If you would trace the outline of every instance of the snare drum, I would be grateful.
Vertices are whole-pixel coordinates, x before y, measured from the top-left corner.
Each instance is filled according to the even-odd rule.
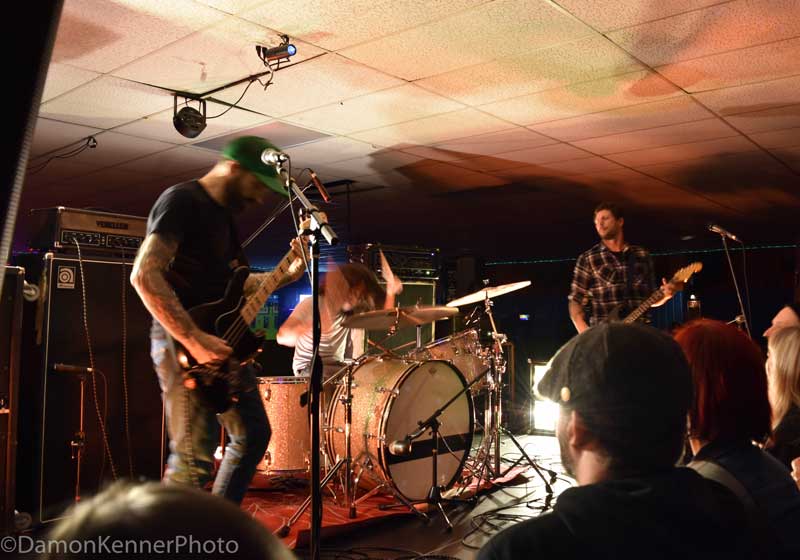
[[[483,375],[490,367],[488,359],[482,354],[477,331],[473,329],[457,333],[449,337],[437,340],[427,345],[421,353],[424,358],[450,361],[463,375],[468,383]],[[482,388],[486,383],[478,381],[472,388],[473,393]]]
[[[431,487],[433,441],[429,431],[413,442],[409,455],[396,456],[389,453],[388,447],[391,442],[401,440],[419,428],[417,422],[425,420],[467,385],[462,374],[448,362],[439,360],[419,362],[383,357],[368,359],[353,371],[352,402],[351,446],[354,464],[361,467],[361,487],[369,488],[381,483],[389,484],[406,498],[412,500],[425,500]],[[453,485],[460,474],[471,447],[473,432],[473,404],[470,392],[464,392],[437,418],[441,422],[438,462],[438,485],[446,489]],[[332,456],[337,459],[345,455],[344,406],[341,401],[346,387],[338,385],[329,407],[328,417],[332,427],[328,432],[328,445]]]
[[[300,407],[301,396],[309,390],[309,378],[292,376],[290,377],[269,377],[259,378],[258,387],[272,431],[268,448],[263,459],[256,468],[260,471],[277,475],[303,473],[309,471],[310,459],[310,431],[307,407]]]

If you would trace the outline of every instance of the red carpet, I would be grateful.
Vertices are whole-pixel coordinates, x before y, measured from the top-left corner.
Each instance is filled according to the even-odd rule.
[[[257,475],[252,487],[242,503],[242,509],[249,513],[269,530],[274,533],[291,517],[309,494],[307,480],[296,478],[270,479],[262,475]],[[330,489],[326,487],[323,491],[323,518],[321,534],[322,539],[358,529],[389,517],[406,517],[415,515],[389,494],[375,494],[359,504],[354,519],[348,518],[348,509],[339,504],[333,497]],[[290,548],[305,548],[309,545],[310,531],[310,506],[291,528],[289,534],[281,540]],[[473,495],[477,491],[481,493],[491,491],[496,484],[507,483],[521,476],[527,469],[522,467],[515,467],[498,479],[483,482],[480,489],[476,489],[475,484],[461,489],[458,495],[465,498]],[[338,485],[331,485],[338,499],[342,500],[342,491]],[[383,505],[398,505],[388,510],[378,509]],[[427,510],[427,505],[419,506],[422,511]],[[455,491],[451,490],[448,495]]]

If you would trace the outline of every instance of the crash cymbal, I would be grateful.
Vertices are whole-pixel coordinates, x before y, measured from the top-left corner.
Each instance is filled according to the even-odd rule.
[[[488,298],[489,299],[530,286],[532,281],[523,281],[514,283],[497,286],[492,287],[488,286],[478,291],[447,303],[447,307],[457,307],[483,301]]]
[[[342,322],[343,326],[351,328],[378,329],[387,329],[395,325],[399,328],[421,325],[451,317],[459,312],[455,308],[443,306],[432,306],[428,307],[410,306],[411,307],[394,308],[383,310],[379,310],[362,313],[348,317]]]

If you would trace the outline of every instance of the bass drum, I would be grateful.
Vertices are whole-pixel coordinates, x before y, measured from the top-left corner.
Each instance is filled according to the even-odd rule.
[[[409,501],[426,500],[431,486],[433,440],[429,431],[413,441],[410,454],[397,456],[389,454],[388,445],[417,430],[419,422],[428,419],[434,412],[466,387],[466,381],[460,372],[448,362],[439,360],[419,362],[383,357],[367,360],[353,371],[351,442],[353,464],[361,468],[360,486],[370,488],[382,483],[390,485]],[[441,413],[437,484],[445,489],[451,487],[461,473],[471,447],[473,434],[473,401],[468,391],[463,393]],[[341,401],[346,388],[340,384],[336,388],[329,410],[328,446],[333,458],[345,457],[344,406]]]

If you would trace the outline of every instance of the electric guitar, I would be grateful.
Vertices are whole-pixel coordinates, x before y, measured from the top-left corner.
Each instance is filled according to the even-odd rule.
[[[635,309],[622,319],[620,319],[620,313],[622,306],[618,306],[612,310],[607,321],[614,322],[633,323],[649,310],[654,304],[662,299],[665,295],[662,289],[660,288],[654,292]],[[675,291],[682,291],[684,283],[690,279],[692,275],[702,270],[703,266],[701,262],[694,262],[678,270],[673,276],[669,282],[674,287]]]
[[[283,258],[275,269],[265,275],[254,293],[247,298],[244,297],[244,286],[250,270],[245,266],[237,268],[227,286],[222,299],[192,307],[188,312],[195,324],[203,331],[223,339],[233,350],[231,357],[225,362],[214,362],[198,364],[187,350],[176,343],[178,362],[184,371],[185,385],[196,393],[203,402],[218,413],[223,412],[238,400],[238,394],[245,389],[238,374],[239,369],[259,353],[264,340],[263,334],[253,332],[249,327],[259,311],[272,293],[289,276],[291,263],[300,255],[293,247]]]

